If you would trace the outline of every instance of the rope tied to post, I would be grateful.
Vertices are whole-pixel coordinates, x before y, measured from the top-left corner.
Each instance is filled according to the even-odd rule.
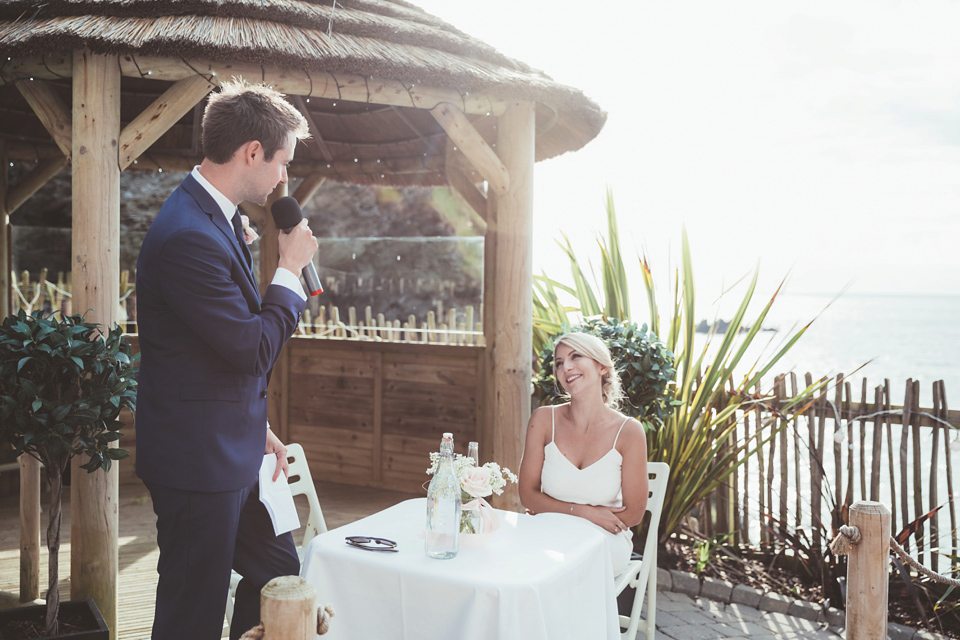
[[[851,548],[858,545],[862,539],[862,535],[857,527],[844,525],[840,527],[839,533],[830,545],[831,551],[837,556],[850,554]]]
[[[960,580],[936,573],[924,566],[906,552],[892,535],[889,540],[891,550],[895,552],[902,560],[906,564],[919,573],[937,582],[956,587],[960,587]],[[840,527],[839,533],[831,543],[830,548],[835,555],[849,555],[851,550],[861,542],[862,535],[857,527],[844,525]]]

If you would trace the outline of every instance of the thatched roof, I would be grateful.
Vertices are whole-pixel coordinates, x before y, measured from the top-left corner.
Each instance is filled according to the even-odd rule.
[[[277,67],[307,74],[311,86],[330,74],[403,82],[403,87],[426,86],[455,91],[464,101],[471,94],[537,102],[537,160],[579,149],[599,133],[607,115],[579,91],[558,82],[402,0],[44,0],[12,0],[0,2],[0,60],[11,58],[11,63],[0,63],[0,136],[36,147],[38,156],[46,154],[50,139],[12,83],[18,79],[13,62],[25,58],[43,58],[45,68],[56,69],[53,59],[85,46],[96,53],[129,55],[135,64],[138,56],[154,56],[189,62],[197,60]],[[435,119],[422,109],[314,97],[300,102],[320,131],[325,149],[301,155],[301,160],[326,161],[334,167],[349,161],[381,160],[396,171],[379,168],[336,176],[348,181],[402,184],[439,184],[444,182],[445,136]],[[150,153],[195,158],[197,117],[189,114],[151,148]],[[123,78],[122,119],[125,124],[171,83],[145,78]],[[495,141],[494,119],[477,112],[469,117],[489,142]],[[66,103],[70,102],[69,80],[49,77]]]

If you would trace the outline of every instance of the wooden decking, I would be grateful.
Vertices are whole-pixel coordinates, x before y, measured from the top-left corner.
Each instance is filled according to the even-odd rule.
[[[148,492],[141,484],[125,484],[120,487],[119,514],[119,584],[118,640],[143,640],[149,637],[152,623],[157,575],[156,568],[158,553],[155,536],[155,517]],[[317,490],[328,528],[332,529],[363,517],[414,496],[411,494],[332,483],[317,482]],[[19,509],[16,495],[0,497],[0,608],[15,606],[19,597]],[[69,599],[70,587],[70,516],[69,493],[65,492],[63,527],[63,542],[60,555],[60,582],[62,599]],[[41,584],[44,591],[47,583],[47,558],[44,546],[41,555]],[[306,522],[306,502],[298,497],[297,502],[301,512],[301,521]],[[43,493],[42,499],[45,504],[50,495]],[[47,527],[44,517],[41,526]]]

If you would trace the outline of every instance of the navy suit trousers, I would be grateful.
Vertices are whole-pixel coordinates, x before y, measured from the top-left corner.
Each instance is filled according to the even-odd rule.
[[[299,561],[291,533],[275,536],[269,515],[259,499],[258,485],[234,491],[208,493],[176,489],[147,482],[157,519],[157,537],[160,553],[158,564],[159,578],[152,640],[218,640],[221,634],[232,567],[243,577],[237,589],[230,639],[236,640],[246,631],[260,623],[260,589],[277,575],[299,575]]]

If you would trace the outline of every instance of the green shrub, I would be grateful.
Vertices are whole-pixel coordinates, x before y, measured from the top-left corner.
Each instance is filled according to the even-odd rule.
[[[591,318],[572,330],[588,333],[602,339],[609,349],[616,368],[619,373],[624,395],[621,410],[626,414],[636,418],[650,428],[657,428],[663,424],[668,406],[667,390],[675,375],[673,353],[644,325],[639,327],[635,322],[601,318]],[[541,366],[535,380],[535,385],[545,404],[555,404],[565,401],[565,397],[553,374],[553,359],[554,339],[539,353]]]

